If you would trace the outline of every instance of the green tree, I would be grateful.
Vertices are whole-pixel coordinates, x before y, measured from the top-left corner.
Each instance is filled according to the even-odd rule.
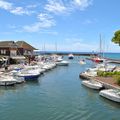
[[[114,33],[114,37],[112,38],[112,42],[114,42],[114,43],[119,45],[120,47],[120,30],[118,30]]]

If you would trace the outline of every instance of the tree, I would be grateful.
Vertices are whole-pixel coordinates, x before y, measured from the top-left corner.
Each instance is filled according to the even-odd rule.
[[[118,30],[114,33],[114,37],[112,38],[112,42],[114,42],[114,43],[119,45],[120,47],[120,30]]]

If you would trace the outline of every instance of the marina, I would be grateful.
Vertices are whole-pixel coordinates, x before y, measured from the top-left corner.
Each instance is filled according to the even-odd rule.
[[[60,120],[68,120],[66,119],[72,120],[76,120],[80,119],[82,120],[87,119],[89,120],[94,119],[101,120],[106,120],[106,115],[108,120],[109,119],[114,119],[118,120],[119,118],[120,110],[120,104],[111,101],[99,96],[99,92],[87,88],[82,85],[81,84],[82,80],[79,78],[79,74],[84,71],[88,68],[92,67],[93,63],[90,61],[86,61],[87,64],[83,65],[81,65],[80,66],[78,57],[74,57],[74,60],[69,60],[68,59],[67,56],[64,56],[64,60],[68,60],[70,65],[65,67],[61,66],[58,66],[55,68],[47,72],[38,78],[38,80],[34,81],[27,81],[26,83],[13,86],[9,87],[0,87],[0,106],[1,120],[11,119],[14,120],[24,120],[28,119],[30,120],[34,119],[38,120],[40,119],[47,120],[51,120],[55,119]],[[108,112],[103,112],[103,111],[107,111]],[[12,115],[14,112],[14,116]],[[101,113],[102,111],[102,114],[98,114]]]
[[[120,120],[120,19],[120,14],[118,14],[120,2],[120,0],[117,1],[113,0],[108,1],[98,0],[0,0],[0,120]]]

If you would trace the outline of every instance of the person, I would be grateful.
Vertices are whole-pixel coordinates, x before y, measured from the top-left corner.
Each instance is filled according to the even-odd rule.
[[[8,69],[8,65],[6,63],[5,65],[5,71],[9,70]]]

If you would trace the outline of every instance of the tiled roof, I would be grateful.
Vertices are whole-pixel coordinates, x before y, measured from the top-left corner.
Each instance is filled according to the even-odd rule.
[[[29,50],[38,50],[32,46],[24,41],[16,41],[18,42],[10,41],[0,41],[0,49],[1,47],[4,48],[6,47],[7,48],[13,47],[22,48]]]
[[[32,46],[24,41],[17,41],[16,43],[19,48],[24,48],[30,50],[38,50]]]
[[[16,45],[14,41],[0,41],[0,47],[15,47]]]

